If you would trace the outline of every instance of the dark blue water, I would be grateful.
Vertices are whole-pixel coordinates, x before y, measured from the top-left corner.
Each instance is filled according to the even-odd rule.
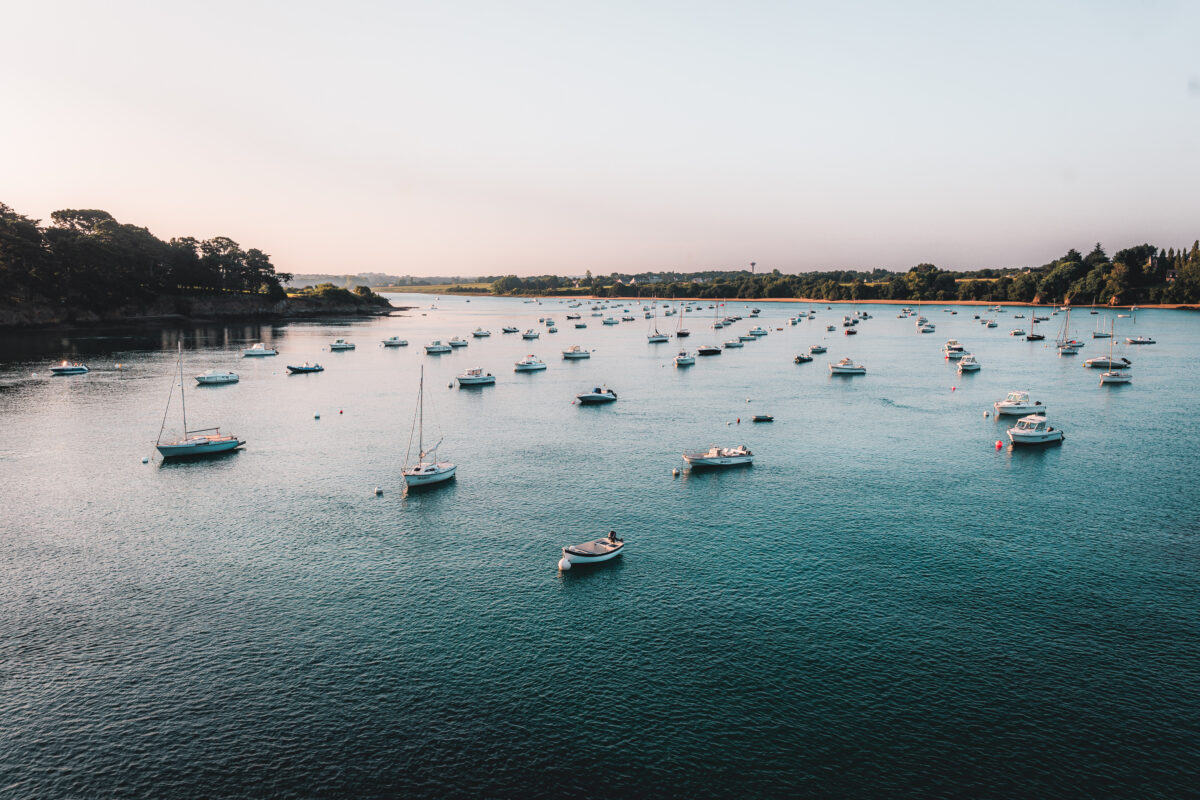
[[[0,342],[0,795],[13,797],[662,796],[1188,797],[1200,786],[1200,496],[1195,483],[1200,316],[1152,309],[1119,321],[1118,334],[1154,335],[1159,345],[1116,349],[1134,361],[1134,384],[1102,388],[1081,360],[1108,350],[1096,339],[1076,359],[1008,336],[1009,313],[997,329],[926,306],[939,331],[923,336],[883,305],[855,338],[823,330],[851,308],[818,306],[818,320],[775,330],[797,306],[760,303],[770,336],[680,370],[669,364],[677,345],[647,345],[645,320],[604,328],[582,308],[589,329],[574,331],[563,306],[501,299],[416,298],[424,307],[402,317],[355,322],[13,335]],[[239,385],[187,389],[191,425],[220,425],[248,440],[244,451],[209,462],[161,465],[153,451],[182,336],[187,377],[215,366],[239,371]],[[401,479],[421,363],[426,365],[428,436],[445,436],[442,454],[460,466],[456,483],[405,499]],[[996,451],[1004,427],[983,412],[1012,389],[1032,389],[1068,436],[1060,448]],[[757,454],[753,468],[671,477],[682,449],[744,442]],[[610,564],[558,573],[559,548],[612,529],[626,536],[626,555]],[[484,326],[494,335],[449,356],[425,357],[419,345]],[[939,350],[952,335],[978,355],[983,371],[960,378]],[[561,331],[532,343],[498,332],[503,323],[529,327],[551,312]],[[494,388],[447,389],[455,374],[475,365],[499,375]],[[611,407],[579,408],[572,396],[605,382],[621,395]],[[708,309],[687,318],[689,350],[716,337]],[[831,379],[825,365],[847,354],[867,365],[866,377]],[[89,376],[48,378],[48,363],[65,357],[89,362]],[[512,374],[511,363],[532,351],[550,364],[544,373]],[[241,348],[261,339],[281,348],[275,359],[239,359]],[[309,359],[327,366],[321,375],[286,376],[284,365]],[[596,350],[590,361],[561,362],[558,352],[574,342]],[[791,356],[822,340],[830,351],[798,366]],[[408,349],[382,350],[378,341],[394,333],[409,339]],[[1086,339],[1098,318],[1077,313],[1074,333]],[[355,353],[326,352],[335,337],[356,341]],[[774,424],[750,425],[752,413],[774,413]]]

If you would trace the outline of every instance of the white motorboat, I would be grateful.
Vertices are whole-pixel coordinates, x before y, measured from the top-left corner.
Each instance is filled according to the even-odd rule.
[[[551,326],[547,328],[547,332],[550,333],[556,333],[558,332],[558,328],[552,325]]]
[[[629,314],[624,314],[621,318],[622,321],[628,322],[635,321],[635,317]]]
[[[603,319],[602,321],[602,325],[615,325],[619,324],[617,320],[611,316]]]
[[[473,338],[485,338],[491,336],[491,332],[480,328],[476,328],[472,333]]]
[[[981,370],[981,366],[972,353],[961,354],[958,360],[958,373],[972,372]]]
[[[936,331],[936,326],[931,323],[926,323],[918,326],[917,327],[918,332],[924,334],[928,333],[932,333]]]
[[[716,345],[706,344],[697,348],[697,355],[706,356],[719,355],[722,351],[722,349]]]
[[[673,360],[676,367],[695,365],[695,356],[691,355],[685,350],[676,355]]]
[[[185,391],[183,378],[182,347],[180,342],[178,359],[179,367],[178,382],[181,398],[180,402],[183,428],[183,436],[173,441],[164,442],[162,438],[166,423],[165,415],[156,444],[156,448],[164,459],[196,457],[228,452],[240,447],[246,443],[233,435],[221,434],[220,428],[213,428],[189,430],[187,425]]]
[[[582,348],[578,345],[573,345],[562,352],[563,358],[567,360],[586,359],[590,358],[590,351]]]
[[[516,327],[510,326],[502,326],[502,333],[506,334],[511,333],[519,333],[520,329]],[[572,318],[572,315],[568,315],[568,318]],[[574,318],[578,318],[578,315],[574,315]]]
[[[1013,445],[1040,445],[1060,442],[1064,439],[1063,432],[1047,425],[1046,417],[1042,414],[1032,414],[1019,419],[1015,427],[1007,429],[1007,433]]]
[[[1008,393],[1004,399],[993,404],[994,409],[997,416],[1006,415],[1024,415],[1032,413],[1045,414],[1047,408],[1039,401],[1031,401],[1029,391],[1013,391]]]
[[[566,319],[571,320],[576,320],[581,319],[581,315],[578,313],[569,313],[566,315]],[[516,329],[513,329],[513,332],[516,332]]]
[[[525,372],[538,371],[547,369],[547,365],[534,355],[530,354],[519,361],[515,362],[515,372]]]
[[[606,387],[596,387],[592,391],[576,395],[577,399],[581,405],[590,405],[610,403],[617,400],[617,396],[614,391]]]
[[[526,340],[531,340],[540,338],[540,333],[533,329],[528,329],[522,334],[522,338]]]
[[[832,332],[836,331],[836,327],[832,325],[828,325],[826,329],[827,332]]]
[[[70,375],[85,374],[90,371],[88,367],[81,363],[72,363],[64,360],[59,364],[50,367],[50,372],[54,375]]]
[[[256,343],[250,348],[243,350],[243,357],[255,357],[274,356],[278,354],[277,350],[273,348],[268,348],[262,343]]]
[[[381,341],[384,347],[404,347],[408,345],[407,340],[399,338],[398,336],[393,336]]]
[[[194,377],[199,385],[214,385],[236,383],[240,380],[237,373],[221,370],[211,369]]]
[[[558,563],[558,567],[562,570],[567,570],[576,564],[591,564],[607,561],[620,555],[623,551],[624,541],[610,532],[609,536],[575,545],[562,547],[562,557]]]
[[[802,353],[794,356],[794,363],[800,364],[801,363],[810,363],[814,360],[812,356],[807,354]]]
[[[444,482],[454,477],[456,473],[456,465],[451,462],[438,462],[426,459],[435,454],[442,441],[441,439],[426,451],[423,442],[424,404],[423,399],[423,365],[420,374],[417,409],[418,423],[418,462],[412,466],[407,466],[409,452],[405,454],[405,464],[401,471],[408,489],[414,489]],[[411,453],[411,437],[409,447]]]
[[[1125,340],[1127,344],[1138,345],[1155,344],[1156,342],[1153,338],[1142,336],[1136,336],[1134,337],[1127,337]]]
[[[744,334],[737,337],[740,342],[756,341],[756,336],[749,334]]]
[[[738,447],[732,448],[714,446],[702,451],[686,452],[682,454],[683,459],[692,467],[725,467],[751,464],[753,460],[753,454],[745,445],[739,445]]]
[[[495,385],[496,377],[490,373],[485,373],[482,368],[477,367],[466,370],[463,374],[458,375],[456,379],[460,387],[471,386]]]
[[[469,343],[464,339],[456,336],[448,340],[448,345],[452,348],[466,347]]]
[[[441,354],[451,352],[452,348],[439,340],[433,340],[424,346],[425,352],[428,354]]]
[[[754,337],[768,336],[768,331],[760,326],[755,327],[750,329],[749,334]]]
[[[1101,374],[1100,385],[1119,384],[1127,384],[1132,383],[1132,374],[1127,370],[1123,371],[1107,371]]]
[[[829,364],[829,367],[831,375],[862,375],[866,374],[866,369],[864,365],[854,363],[850,357],[846,357],[838,362]]]
[[[943,348],[944,353],[957,352],[962,353],[966,349],[955,339],[948,339]]]
[[[1010,330],[1009,335],[1016,337],[1022,337],[1026,335],[1026,330],[1019,328]]]
[[[337,339],[329,345],[330,351],[347,351],[355,349],[355,344],[342,339]]]
[[[823,354],[827,352],[827,347],[820,345],[811,345],[808,351],[812,354]]]
[[[994,320],[990,319],[985,322],[985,327],[990,328],[994,328],[998,327],[998,323]]]
[[[744,343],[738,338],[728,340],[723,343],[724,348],[740,348],[744,347]]]

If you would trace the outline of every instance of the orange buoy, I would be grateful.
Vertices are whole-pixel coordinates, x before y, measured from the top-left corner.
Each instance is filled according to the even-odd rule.
[[[956,387],[954,386],[952,386],[951,389],[952,393],[954,391],[956,391]]]

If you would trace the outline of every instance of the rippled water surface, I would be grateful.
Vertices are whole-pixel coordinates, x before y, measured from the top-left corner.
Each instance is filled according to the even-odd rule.
[[[0,338],[0,795],[13,797],[612,796],[1195,796],[1200,777],[1200,491],[1195,482],[1200,315],[1148,309],[1118,321],[1118,335],[1152,335],[1157,345],[1116,349],[1134,362],[1134,384],[1104,388],[1081,360],[1108,351],[1089,331],[1112,317],[1075,312],[1074,333],[1088,342],[1078,358],[1009,336],[1011,311],[985,330],[967,309],[924,308],[939,330],[922,336],[890,306],[873,306],[857,337],[824,330],[852,308],[817,306],[817,320],[785,325],[796,305],[759,303],[770,336],[680,370],[670,364],[677,344],[647,345],[645,319],[605,328],[582,307],[587,330],[574,330],[560,302],[408,296],[421,307],[400,316],[362,321],[42,333]],[[214,366],[240,372],[239,385],[187,388],[189,423],[221,426],[248,441],[243,451],[210,461],[163,465],[153,452],[182,338],[186,379]],[[456,483],[405,498],[401,479],[421,364],[426,365],[427,433],[459,467]],[[1061,447],[1012,451],[989,405],[1012,389],[1031,389],[1068,436]],[[671,476],[684,448],[746,443],[757,457],[750,469]],[[621,560],[559,574],[559,548],[615,528],[628,540]],[[420,344],[480,327],[494,334],[448,356],[425,357]],[[952,335],[978,355],[983,371],[960,378],[939,348]],[[688,349],[717,340],[707,306],[685,317]],[[499,376],[494,388],[448,389],[456,374],[477,365]],[[605,383],[621,396],[613,406],[580,408],[572,396]],[[866,377],[830,378],[826,364],[848,354],[868,366]],[[50,361],[86,360],[88,376],[49,378]],[[511,364],[528,352],[544,357],[546,372],[514,375]],[[279,347],[278,358],[240,359],[240,350],[259,340]],[[563,362],[558,352],[576,342],[595,351],[590,361]],[[288,377],[285,363],[321,361],[324,374]],[[499,333],[504,323],[543,330],[538,342]],[[800,366],[791,357],[820,341],[830,352]],[[356,352],[327,352],[337,336],[356,342]],[[410,340],[402,350],[378,346],[390,334]],[[548,335],[537,318],[555,316],[560,332]],[[775,414],[773,424],[749,424],[752,413]]]

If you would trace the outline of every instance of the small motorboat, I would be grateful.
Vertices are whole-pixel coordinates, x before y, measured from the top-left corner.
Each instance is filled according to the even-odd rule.
[[[1026,330],[1019,328],[1010,330],[1009,334],[1010,336],[1019,337],[1026,335]]]
[[[695,357],[685,350],[676,355],[673,360],[676,367],[687,366],[695,365]]]
[[[858,331],[852,327],[851,328],[847,328],[844,332],[846,336],[853,335],[857,335]]]
[[[809,363],[814,360],[812,356],[808,354],[801,353],[794,357],[794,363],[798,364],[805,363]]]
[[[456,379],[460,387],[475,386],[494,385],[497,380],[490,372],[486,373],[481,368],[477,367],[466,370],[463,374],[458,375]]]
[[[547,332],[550,333],[556,333],[558,332],[558,328],[552,325],[547,328]]]
[[[735,339],[728,340],[723,343],[724,348],[740,348],[744,347],[744,343],[739,339],[735,338]]]
[[[480,328],[476,328],[472,333],[473,338],[485,338],[491,336],[491,332]]]
[[[1153,338],[1142,336],[1137,336],[1133,337],[1127,337],[1125,340],[1127,344],[1136,345],[1142,345],[1155,344],[1156,342]]]
[[[596,387],[591,391],[577,395],[577,399],[581,405],[585,405],[604,404],[613,402],[617,400],[617,396],[614,391],[606,387]]]
[[[761,326],[757,326],[749,330],[750,335],[757,337],[766,336],[768,335],[768,331]]]
[[[287,365],[287,368],[291,374],[315,373],[324,371],[324,368],[318,364],[310,364],[306,361],[301,365]]]
[[[567,360],[586,359],[590,358],[590,351],[583,349],[578,345],[573,345],[562,352],[563,358]]]
[[[230,371],[226,371],[211,369],[195,377],[196,382],[201,385],[216,385],[236,383],[240,381],[238,374]]]
[[[502,329],[502,333],[506,334],[513,333],[519,333],[520,329],[516,327],[508,326],[504,326]],[[569,319],[573,315],[568,315]],[[578,315],[575,315],[575,318],[578,318]]]
[[[611,532],[608,536],[576,545],[562,547],[562,557],[558,563],[558,567],[562,570],[569,570],[574,565],[600,563],[619,556],[623,550],[624,541]]]
[[[331,343],[329,347],[331,351],[347,351],[355,349],[355,344],[342,339],[338,339]]]
[[[850,357],[846,357],[838,362],[829,364],[829,367],[831,375],[866,375],[866,370],[865,366],[855,363]]]
[[[622,321],[628,322],[635,321],[635,317],[629,314],[624,314],[621,318]]]
[[[832,325],[828,325],[826,329],[827,332],[832,332],[836,331],[836,327]]]
[[[775,418],[771,415],[763,414],[753,415],[752,422],[757,423],[773,422]]]
[[[820,345],[811,345],[808,351],[812,354],[823,354],[827,352],[827,347]]]
[[[702,467],[723,467],[745,465],[753,463],[753,454],[746,446],[740,445],[735,448],[730,448],[713,446],[703,451],[686,452],[682,454],[683,459],[693,468]]]
[[[268,348],[262,343],[256,343],[250,348],[243,350],[243,357],[255,357],[274,356],[278,354],[277,350],[273,348]]]
[[[408,345],[407,340],[402,339],[397,336],[393,336],[381,341],[384,347],[404,347]]]
[[[973,354],[966,353],[962,355],[958,360],[958,366],[957,370],[959,374],[978,371],[981,369],[981,366]]]
[[[54,375],[70,375],[85,374],[90,371],[88,367],[81,363],[71,363],[64,360],[60,364],[50,367],[50,372]]]
[[[994,328],[998,327],[998,323],[994,320],[988,319],[985,323],[985,327],[990,328]]]
[[[602,325],[619,325],[618,320],[610,316],[603,319],[602,321]]]
[[[935,332],[936,326],[930,323],[926,323],[917,326],[918,332],[923,334]]]
[[[578,313],[569,313],[566,315],[566,319],[571,320],[577,320],[581,318],[581,315]],[[516,332],[517,329],[513,328],[513,332]]]
[[[515,363],[514,372],[525,372],[538,371],[547,369],[547,365],[534,355],[530,354],[519,361]]]
[[[452,348],[439,340],[433,340],[424,346],[426,354],[441,354],[451,352]]]
[[[452,348],[466,347],[469,343],[464,339],[456,336],[448,340],[448,345]]]
[[[1041,445],[1061,442],[1064,438],[1063,432],[1047,425],[1046,417],[1041,414],[1034,414],[1020,418],[1016,426],[1006,431],[1013,445]]]
[[[704,356],[709,356],[718,355],[722,352],[722,348],[714,345],[702,345],[697,350],[697,355]]]
[[[582,322],[576,322],[574,326],[577,329],[585,329],[587,328],[587,324]]]
[[[1013,391],[1008,393],[1004,399],[993,404],[996,416],[1007,415],[1024,415],[1032,413],[1045,414],[1047,408],[1039,401],[1031,401],[1029,391]]]
[[[744,334],[737,337],[740,342],[744,342],[755,341],[756,337],[748,334]]]

